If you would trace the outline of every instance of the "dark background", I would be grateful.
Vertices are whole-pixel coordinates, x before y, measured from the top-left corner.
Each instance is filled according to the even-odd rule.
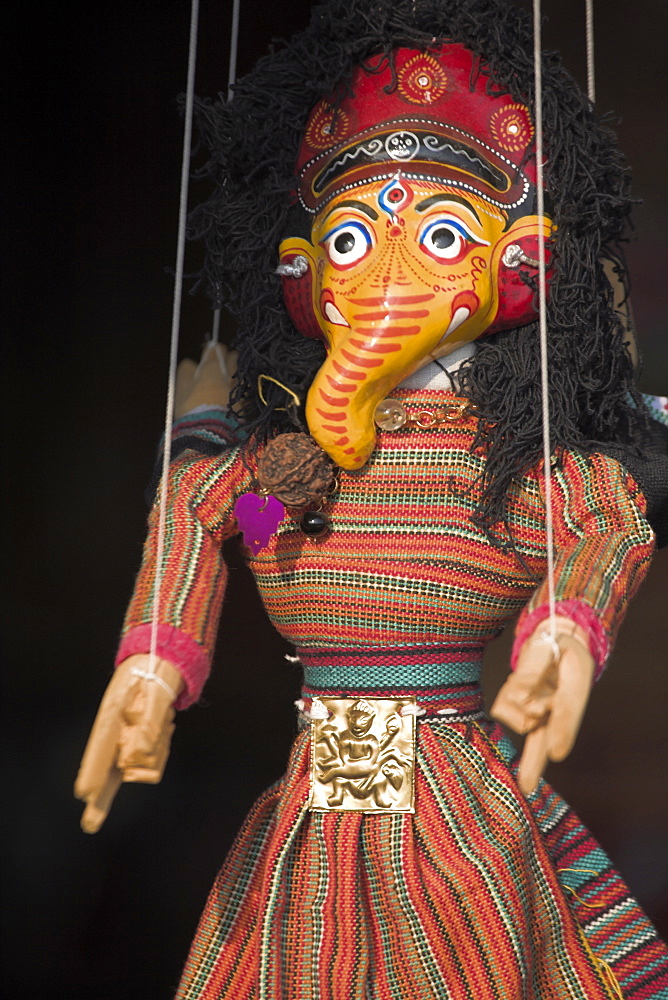
[[[152,1000],[171,996],[208,888],[252,799],[282,772],[293,730],[292,702],[300,682],[261,612],[241,561],[236,555],[214,676],[205,693],[208,704],[181,715],[165,780],[159,788],[124,787],[105,827],[95,838],[81,834],[71,788],[87,732],[108,676],[144,533],[144,492],[163,418],[175,242],[181,147],[176,95],[185,88],[189,3],[142,0],[96,1],[80,6],[5,5],[15,16],[4,90],[11,121],[5,137],[5,262],[3,266],[5,449],[5,544],[11,556],[5,599],[4,780],[3,997]],[[664,551],[632,610],[607,674],[594,695],[582,736],[571,758],[550,775],[615,858],[652,917],[668,932],[666,653],[668,559]],[[597,8],[598,104],[620,114],[619,139],[634,167],[635,191],[646,203],[636,211],[637,241],[629,250],[646,391],[668,393],[668,362],[664,315],[666,244],[666,13],[664,0],[608,0]],[[306,22],[307,3],[243,0],[238,71],[245,72],[273,35],[285,35]],[[205,1],[202,6],[197,91],[207,95],[226,88],[231,3]],[[572,71],[584,81],[584,1],[549,0],[546,44],[560,47]],[[182,355],[196,356],[211,320],[206,301],[188,299],[183,310]],[[497,686],[505,670],[506,642],[490,651],[489,687]]]

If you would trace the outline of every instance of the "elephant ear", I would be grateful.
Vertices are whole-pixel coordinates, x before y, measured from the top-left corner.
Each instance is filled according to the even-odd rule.
[[[284,301],[288,312],[296,328],[303,336],[313,339],[325,340],[325,336],[319,324],[315,309],[315,293],[316,262],[312,244],[302,238],[294,237],[283,241],[279,248],[280,263],[279,270],[281,277]],[[300,260],[307,262],[305,271],[303,263],[299,267]],[[282,269],[281,265],[291,265]]]
[[[528,281],[537,278],[537,264],[528,262],[537,262],[540,238],[547,240],[551,234],[551,222],[548,217],[540,221],[538,216],[526,216],[515,221],[505,233],[495,248],[491,264],[497,289],[497,311],[484,334],[525,325],[537,318],[537,307],[536,280]],[[515,265],[508,263],[507,250],[514,246],[519,247],[522,260]],[[551,253],[546,247],[546,272],[548,295],[549,288]],[[517,256],[511,253],[510,260]]]

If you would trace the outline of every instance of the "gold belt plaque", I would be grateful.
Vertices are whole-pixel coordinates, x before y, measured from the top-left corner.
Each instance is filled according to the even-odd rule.
[[[312,746],[310,811],[355,811],[368,813],[391,812],[414,812],[415,764],[415,698],[384,699],[374,698],[313,698],[311,710]],[[414,706],[405,715],[401,712],[406,706]]]

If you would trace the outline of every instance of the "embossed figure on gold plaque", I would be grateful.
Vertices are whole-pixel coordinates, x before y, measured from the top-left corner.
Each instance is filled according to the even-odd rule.
[[[400,714],[405,705],[415,705],[415,698],[389,699],[361,698],[315,698],[311,709],[312,725],[311,811],[414,812],[415,714]],[[321,713],[325,715],[328,709],[329,718],[313,718]]]

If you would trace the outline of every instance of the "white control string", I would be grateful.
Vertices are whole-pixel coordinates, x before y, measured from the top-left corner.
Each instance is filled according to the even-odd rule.
[[[227,102],[231,101],[232,97],[232,87],[236,80],[238,44],[240,9],[240,0],[234,0],[233,8],[230,47],[228,77]]]
[[[553,521],[549,397],[546,302],[546,283],[545,240],[541,233],[538,240],[538,287],[542,414],[546,526],[547,572],[549,615],[549,634],[554,641],[556,634],[554,570],[554,542]],[[541,0],[533,0],[534,81],[535,89],[535,125],[537,212],[539,220],[544,219],[543,125],[542,104]]]
[[[199,0],[192,0],[191,10],[185,114],[176,261],[172,318],[167,400],[165,418],[161,482],[159,497],[159,512],[154,589],[152,607],[150,654],[148,674],[155,676],[160,597],[162,580],[168,492],[168,478],[171,459],[171,430],[173,421],[175,386],[178,351],[184,263],[188,193],[190,166],[196,56]]]
[[[233,6],[229,61],[227,97],[228,104],[232,97],[232,88],[236,80],[238,45],[239,26],[240,8],[240,0],[234,0]],[[213,326],[211,339],[209,345],[217,345],[219,341],[220,321],[221,307],[217,306],[214,310]]]
[[[595,65],[594,42],[594,27],[593,0],[585,0],[586,4],[586,47],[587,69],[587,91],[589,100],[592,106],[595,104]]]

